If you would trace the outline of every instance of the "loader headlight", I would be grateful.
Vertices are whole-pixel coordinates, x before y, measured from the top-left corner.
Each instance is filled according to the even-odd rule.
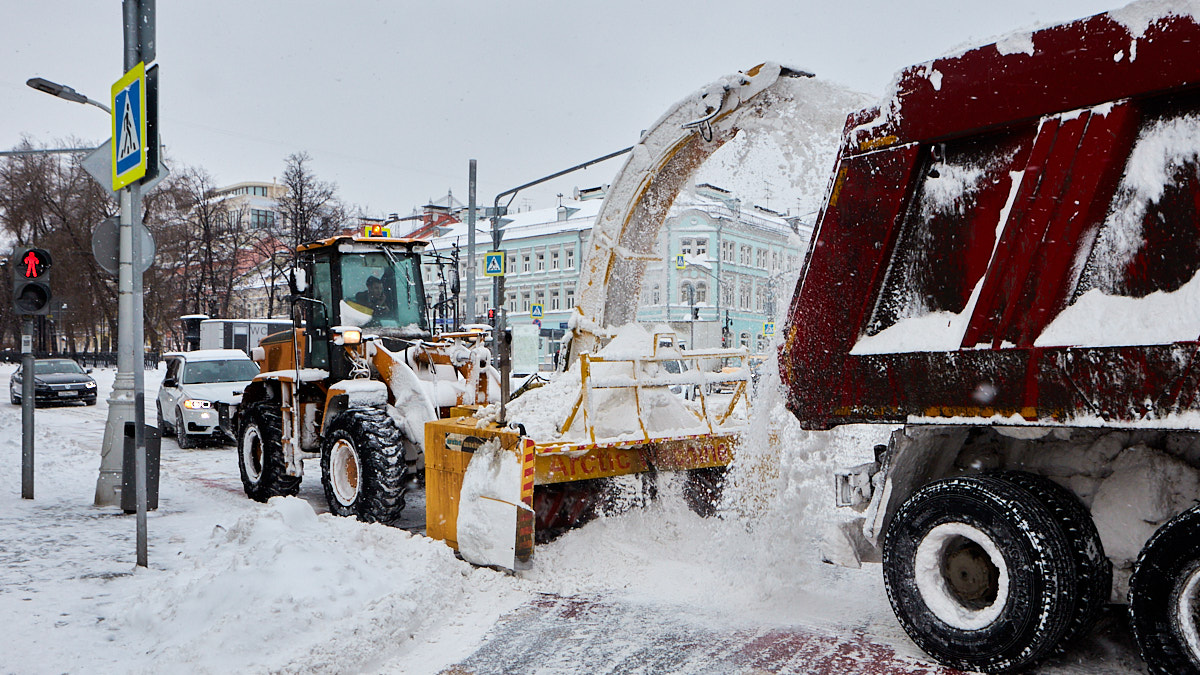
[[[183,407],[190,409],[208,409],[212,407],[212,403],[208,400],[192,399],[185,399],[182,403]]]
[[[338,345],[356,345],[360,343],[362,338],[362,333],[359,327],[337,326],[332,329],[334,343]]]

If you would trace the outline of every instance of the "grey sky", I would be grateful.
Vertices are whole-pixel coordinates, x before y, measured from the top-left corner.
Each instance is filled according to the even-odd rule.
[[[450,189],[465,203],[468,159],[479,159],[479,201],[489,203],[497,192],[628,146],[673,103],[716,78],[770,59],[816,72],[818,76],[878,96],[899,68],[1016,30],[1070,20],[1121,6],[1121,0],[877,0],[734,2],[730,0],[474,1],[157,0],[163,138],[174,161],[208,168],[219,184],[277,178],[289,153],[308,150],[319,177],[336,182],[342,197],[373,215],[408,211]],[[111,84],[122,74],[120,1],[6,0],[0,30],[0,147],[9,148],[25,135],[42,144],[73,136],[98,143],[109,136],[108,120],[99,110],[55,99],[24,86],[34,75],[72,86],[95,99],[107,101]],[[553,193],[610,181],[619,164],[611,161],[528,194],[535,206],[552,206]]]

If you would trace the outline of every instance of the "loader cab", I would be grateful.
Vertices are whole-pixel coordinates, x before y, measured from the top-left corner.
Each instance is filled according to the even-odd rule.
[[[330,340],[332,326],[358,326],[364,333],[399,339],[426,339],[430,338],[424,293],[420,271],[419,242],[411,240],[373,240],[343,236],[301,247],[299,262],[308,286],[298,290],[304,299],[297,302],[297,314],[306,324],[305,363],[308,367],[327,369],[337,376],[346,364],[331,363]]]

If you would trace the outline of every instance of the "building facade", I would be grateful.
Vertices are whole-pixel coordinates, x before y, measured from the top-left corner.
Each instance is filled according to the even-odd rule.
[[[779,305],[787,298],[812,228],[778,213],[754,206],[744,207],[733,195],[715,186],[703,185],[678,199],[657,242],[658,261],[648,264],[642,281],[638,322],[649,324],[668,324],[687,348],[745,346],[754,354],[765,354],[771,340],[775,319],[785,308]],[[507,309],[509,325],[539,322],[541,362],[548,366],[557,351],[574,307],[582,256],[603,198],[603,190],[577,192],[581,199],[562,199],[556,208],[509,214],[502,219],[505,289],[501,304]],[[480,219],[476,226],[475,298],[466,298],[463,284],[459,313],[460,323],[485,322],[493,302],[493,278],[485,275],[484,253],[490,249],[492,223]],[[451,258],[456,254],[462,280],[468,272],[466,224],[459,223],[440,232],[430,247]],[[424,266],[426,292],[432,306],[447,295],[450,288],[445,269],[431,263]]]

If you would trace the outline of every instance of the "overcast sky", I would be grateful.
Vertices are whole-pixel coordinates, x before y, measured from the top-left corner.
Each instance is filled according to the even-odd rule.
[[[278,178],[288,154],[307,150],[318,177],[337,183],[341,197],[372,215],[404,213],[451,190],[466,203],[468,160],[479,161],[479,202],[490,204],[496,193],[631,145],[671,104],[721,76],[770,60],[814,71],[818,76],[878,97],[899,69],[1016,30],[1058,23],[1122,6],[1122,0],[779,0],[767,2],[690,0],[498,1],[158,0],[158,62],[161,67],[161,123],[163,139],[174,162],[207,168],[218,185]],[[26,87],[26,79],[37,76],[72,86],[93,99],[106,100],[123,67],[120,0],[6,0],[0,25],[0,145],[7,150],[25,136],[48,146],[73,136],[97,144],[110,135],[108,118],[98,109],[59,100]],[[553,206],[554,193],[609,182],[620,165],[613,160],[517,198],[516,205]]]

